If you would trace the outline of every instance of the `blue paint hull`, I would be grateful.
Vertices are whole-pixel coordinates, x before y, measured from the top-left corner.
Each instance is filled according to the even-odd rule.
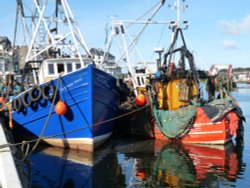
[[[101,143],[111,135],[116,121],[109,121],[106,123],[101,123],[114,118],[118,115],[119,95],[116,89],[116,79],[112,76],[90,65],[88,67],[66,75],[61,77],[60,79],[57,96],[58,100],[60,98],[67,103],[68,109],[66,114],[60,116],[56,114],[53,108],[46,130],[43,137],[52,137],[43,140],[50,144],[61,147],[92,151],[93,147]],[[27,139],[39,137],[45,125],[52,103],[50,100],[41,99],[41,100],[26,108],[19,112],[13,112],[12,115],[13,120],[17,125],[13,128],[14,133]],[[49,83],[56,86],[59,79],[55,79]]]

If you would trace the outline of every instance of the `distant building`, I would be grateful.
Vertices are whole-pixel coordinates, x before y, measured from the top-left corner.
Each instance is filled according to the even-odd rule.
[[[1,37],[0,35],[0,74],[1,78],[5,79],[5,76],[8,74],[13,74],[15,75],[19,73],[19,54],[16,49],[15,51],[12,47],[12,45],[10,41],[7,37]]]
[[[11,43],[9,39],[5,36],[0,36],[0,51],[9,51],[11,48]]]
[[[18,52],[19,58],[18,56],[19,62],[19,66],[21,71],[24,69],[25,65],[25,60],[28,50],[28,46],[20,46],[22,47],[18,48]]]
[[[239,82],[246,82],[250,81],[250,73],[246,71],[247,72],[235,72],[234,75],[234,81]]]
[[[6,37],[0,37],[0,74],[1,78],[5,79],[5,75],[10,74],[8,73],[13,73],[13,67],[11,63],[12,63],[12,54],[10,50],[11,48],[11,44],[10,40]]]
[[[91,47],[90,52],[93,57],[94,62],[98,67],[102,69],[106,72],[112,75],[116,76],[120,76],[122,74],[121,71],[121,67],[116,64],[115,60],[115,56],[109,53],[106,53],[105,61],[104,59],[104,56],[105,52],[101,49],[92,48]]]
[[[11,57],[9,53],[5,51],[1,51],[0,49],[0,76],[2,77],[6,75],[6,73],[10,72],[11,70]]]

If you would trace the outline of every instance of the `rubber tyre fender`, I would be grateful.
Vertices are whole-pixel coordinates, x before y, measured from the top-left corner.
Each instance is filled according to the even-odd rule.
[[[42,95],[44,99],[48,100],[52,100],[54,96],[55,92],[55,87],[53,85],[47,84],[49,85],[45,85],[42,90]],[[50,91],[52,92],[49,92]]]
[[[42,95],[42,88],[39,86],[34,86],[29,93],[30,100],[33,102],[37,102],[41,99]]]
[[[25,92],[21,98],[21,100],[24,106],[27,107],[31,105],[32,103],[32,101],[30,97],[30,92],[26,92],[26,94]],[[29,99],[31,100],[28,100]]]
[[[14,111],[18,112],[22,110],[23,108],[23,104],[21,98],[17,98],[13,100],[13,107]]]

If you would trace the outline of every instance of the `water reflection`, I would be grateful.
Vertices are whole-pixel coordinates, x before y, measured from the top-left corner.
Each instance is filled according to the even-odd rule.
[[[153,173],[151,179],[147,184],[151,187],[156,187],[160,186],[165,187],[184,187],[188,186],[207,187],[219,187],[220,183],[225,182],[235,182],[239,174],[242,170],[242,148],[236,148],[231,142],[225,146],[213,146],[178,144],[171,144],[164,147],[158,156],[156,161],[154,163],[154,167]],[[240,149],[237,152],[236,149]]]
[[[109,148],[105,148],[98,152],[95,156],[98,156],[98,153],[106,152],[107,154],[94,165],[93,183],[94,187],[190,187],[219,187],[220,184],[227,184],[233,186],[236,181],[244,170],[244,165],[242,161],[242,155],[243,145],[230,143],[224,146],[215,146],[193,145],[174,143],[167,144],[157,141],[152,140],[144,141],[135,141],[125,144],[123,140],[120,145],[118,141]]]
[[[93,164],[92,155],[88,153],[71,150],[71,151],[58,148],[49,147],[45,148],[39,148],[40,150],[39,152],[35,153],[31,156],[32,165],[31,170],[32,175],[31,176],[31,187],[52,188],[56,188],[60,187],[64,188],[83,187],[92,187],[92,168]]]
[[[242,160],[242,156],[243,144],[233,144],[232,142],[224,146],[215,146],[193,145],[174,143],[164,143],[160,141],[152,140],[144,140],[133,138],[114,138],[95,152],[93,159],[91,154],[72,150],[71,151],[55,148],[43,148],[37,153],[33,154],[31,158],[32,164],[32,187],[65,187],[63,188],[84,187],[113,188],[122,187],[207,187],[236,186],[236,182],[242,175],[244,171],[245,165]]]

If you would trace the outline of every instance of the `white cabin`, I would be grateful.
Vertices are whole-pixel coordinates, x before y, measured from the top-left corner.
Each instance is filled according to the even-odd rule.
[[[61,58],[59,59],[50,59],[44,60],[40,67],[38,71],[38,75],[39,83],[41,84],[57,78],[60,73],[63,73],[63,75],[73,72],[83,67],[86,67],[87,65],[92,63],[92,59],[88,58],[83,58],[83,66],[79,58]]]

